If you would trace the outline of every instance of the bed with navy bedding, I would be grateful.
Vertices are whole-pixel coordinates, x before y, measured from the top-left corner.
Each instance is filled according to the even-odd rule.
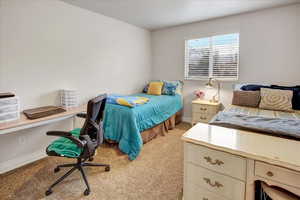
[[[143,93],[140,93],[132,95],[135,96],[145,97],[151,100],[146,104],[131,108],[129,107],[119,105],[107,103],[105,107],[103,129],[104,127],[104,135],[105,139],[115,141],[118,143],[120,150],[128,155],[130,160],[134,160],[139,154],[143,145],[143,141],[141,136],[141,132],[151,128],[169,119],[173,115],[182,109],[183,105],[182,96],[178,94],[174,95],[176,96],[164,95],[156,96]]]

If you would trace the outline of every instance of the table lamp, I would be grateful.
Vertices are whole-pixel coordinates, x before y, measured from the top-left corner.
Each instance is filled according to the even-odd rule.
[[[213,87],[215,84],[216,82],[217,86],[217,93],[214,95],[210,101],[211,102],[216,103],[220,101],[220,83],[217,79],[213,78],[209,78],[208,83],[206,83],[206,87],[209,88],[213,88]]]

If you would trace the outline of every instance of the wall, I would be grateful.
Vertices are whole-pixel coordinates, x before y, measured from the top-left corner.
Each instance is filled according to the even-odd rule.
[[[300,71],[300,42],[299,38],[300,32],[300,4],[289,6],[269,9],[256,12],[238,15],[195,23],[159,30],[152,32],[153,79],[184,79],[184,41],[188,39],[199,38],[213,35],[240,32],[240,65],[239,80],[236,82],[222,82],[221,101],[226,105],[230,104],[232,97],[232,85],[236,83],[274,83],[292,85],[296,84],[300,85],[300,81],[299,77]],[[186,119],[191,119],[191,100],[194,98],[192,92],[198,88],[206,90],[204,87],[205,81],[185,81],[184,90],[185,110],[184,114]],[[211,95],[216,91],[206,91]]]
[[[81,103],[86,102],[87,99],[104,92],[123,93],[131,93],[139,91],[150,78],[151,74],[151,36],[149,31],[128,24],[96,13],[73,6],[61,1],[55,0],[0,0],[0,91],[13,91],[20,97],[22,109],[40,106],[58,104],[58,89],[73,88],[78,90]],[[71,119],[66,121],[38,128],[30,129],[6,135],[0,135],[0,171],[5,168],[22,163],[22,159],[29,160],[45,155],[45,148],[52,138],[44,136],[47,130],[67,130],[71,128]]]

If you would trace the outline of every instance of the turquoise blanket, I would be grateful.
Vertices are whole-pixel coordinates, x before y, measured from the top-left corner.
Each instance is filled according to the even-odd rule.
[[[119,149],[124,153],[128,154],[130,160],[134,160],[139,154],[141,150],[143,143],[140,133],[145,130],[153,127],[156,125],[161,123],[169,118],[177,112],[183,107],[182,97],[179,95],[172,96],[166,95],[156,96],[141,93],[133,95],[135,96],[147,97],[151,100],[148,103],[137,107],[131,108],[119,105],[107,103],[105,107],[104,116],[104,135],[105,139],[113,140],[119,143]]]

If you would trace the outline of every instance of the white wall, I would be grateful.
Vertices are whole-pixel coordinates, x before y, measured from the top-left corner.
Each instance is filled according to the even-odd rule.
[[[151,77],[151,35],[149,31],[128,24],[57,0],[0,0],[0,91],[13,91],[20,97],[22,108],[29,108],[39,106],[58,104],[58,89],[73,88],[78,90],[80,95],[80,101],[84,102],[89,98],[105,92],[122,93],[129,93],[138,92]],[[50,139],[45,136],[45,132],[51,129],[66,130],[70,128],[71,120],[39,128],[31,129],[7,135],[0,135],[0,169],[8,166],[12,163],[18,162],[22,157],[29,159],[38,155],[44,154],[45,148]],[[12,159],[11,163],[7,163],[8,159]]]
[[[296,84],[300,85],[300,80],[299,76],[300,72],[300,4],[296,5],[271,9],[261,11],[222,18],[164,29],[152,32],[153,79],[184,79],[184,41],[187,39],[199,38],[214,35],[238,32],[240,33],[240,65],[239,82],[243,83],[247,82],[256,83],[278,83],[292,85]],[[204,85],[206,81],[185,81],[184,89],[185,111],[185,118],[191,117],[191,101],[193,97],[193,91],[199,88],[205,90]],[[238,82],[222,82],[223,89],[221,93],[222,102],[227,105],[231,102],[232,96],[232,85]]]
[[[53,104],[56,100],[58,90],[64,88],[73,88],[78,89],[82,100],[104,92],[132,93],[138,90],[149,79],[151,63],[150,50],[150,33],[143,29],[68,4],[57,0],[3,0],[1,5],[0,20],[0,66],[1,70],[0,79],[0,91],[14,91],[21,99],[23,108],[49,104]]]

